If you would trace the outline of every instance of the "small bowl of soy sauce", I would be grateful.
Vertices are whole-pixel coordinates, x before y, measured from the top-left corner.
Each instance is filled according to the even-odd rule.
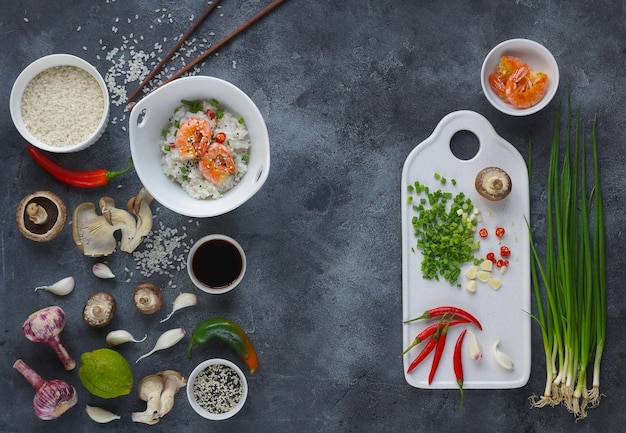
[[[239,243],[231,237],[220,234],[211,234],[200,239],[191,247],[187,261],[187,269],[192,282],[202,291],[212,294],[223,294],[235,288],[243,278],[246,268],[246,257],[243,249]]]

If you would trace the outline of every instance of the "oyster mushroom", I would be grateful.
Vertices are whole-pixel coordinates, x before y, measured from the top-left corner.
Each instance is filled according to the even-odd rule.
[[[67,213],[65,204],[58,196],[49,191],[38,191],[23,198],[18,205],[16,213],[16,222],[19,229],[22,234],[29,239],[39,242],[45,242],[56,238],[65,226],[67,218]]]
[[[102,197],[98,202],[101,214],[97,213],[95,204],[89,203],[83,203],[74,210],[72,232],[74,241],[81,252],[86,256],[97,257],[106,256],[113,253],[117,245],[117,241],[115,237],[115,232],[121,230],[120,249],[125,252],[132,253],[149,233],[152,227],[152,213],[150,207],[152,196],[143,188],[137,196],[128,201],[134,205],[129,211],[117,208],[114,200],[110,197]]]
[[[173,408],[174,402],[174,397],[177,392],[187,384],[186,379],[178,372],[174,370],[166,370],[161,372],[157,373],[164,381],[165,385],[161,396],[159,410],[159,417],[162,417],[168,413]]]
[[[499,201],[507,197],[511,191],[512,186],[511,178],[505,171],[498,167],[487,167],[478,173],[475,179],[475,188],[480,195],[491,201]]]
[[[110,294],[106,292],[94,292],[88,299],[83,309],[83,319],[88,326],[95,327],[104,327],[110,323],[114,315],[116,308],[116,302],[114,297]]]
[[[165,382],[162,377],[155,374],[146,376],[142,379],[138,386],[139,398],[147,403],[147,407],[145,411],[141,412],[134,412],[130,415],[133,422],[139,422],[151,425],[158,423],[160,419],[159,414],[161,395],[165,386]]]
[[[138,311],[144,314],[152,314],[158,311],[163,306],[163,294],[159,287],[154,284],[147,282],[137,284],[133,297],[134,304]]]

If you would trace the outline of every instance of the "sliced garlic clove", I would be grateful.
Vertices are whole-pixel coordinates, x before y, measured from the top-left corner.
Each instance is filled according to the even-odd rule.
[[[181,309],[193,306],[198,305],[198,299],[196,295],[192,293],[181,293],[175,300],[173,304],[173,309],[165,318],[160,321],[161,324],[166,321],[177,311]]]
[[[481,262],[480,266],[481,270],[489,272],[492,271],[493,267],[493,262],[490,260],[485,260]]]
[[[500,278],[494,277],[493,277],[488,280],[488,285],[495,290],[497,290],[502,286],[502,282]]]
[[[491,272],[481,270],[477,272],[477,277],[481,282],[486,283],[491,277]]]
[[[109,347],[118,345],[129,342],[138,343],[143,342],[147,337],[147,333],[143,339],[139,340],[135,339],[132,334],[127,331],[123,330],[116,330],[108,333],[106,337],[106,342]]]
[[[121,418],[120,416],[102,408],[94,407],[87,405],[86,407],[86,411],[89,417],[94,421],[102,424],[110,422]]]
[[[469,339],[468,348],[470,358],[474,360],[478,360],[482,359],[483,354],[482,347],[475,334],[470,330],[468,330],[469,335]]]
[[[497,363],[504,368],[510,370],[514,370],[514,364],[511,358],[506,354],[499,349],[500,338],[498,338],[494,346],[494,357]]]
[[[92,270],[94,275],[99,278],[104,279],[111,279],[115,277],[111,270],[106,264],[102,263],[97,263],[93,265]]]
[[[471,293],[475,293],[477,290],[477,284],[475,280],[471,280],[467,282],[466,286],[466,290]]]
[[[477,266],[470,266],[465,273],[465,275],[467,278],[472,280],[476,278],[478,270]]]
[[[70,276],[65,278],[64,278],[49,286],[39,286],[35,288],[35,291],[40,290],[45,290],[54,294],[61,296],[67,295],[72,292],[75,286],[75,281],[74,277]]]

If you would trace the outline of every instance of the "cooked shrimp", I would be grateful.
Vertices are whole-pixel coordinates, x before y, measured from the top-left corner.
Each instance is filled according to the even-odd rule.
[[[527,66],[523,66],[511,75],[506,83],[506,100],[517,108],[529,108],[541,101],[547,91],[548,81],[548,76],[542,72],[531,71]]]
[[[205,178],[216,185],[220,185],[228,176],[235,173],[236,169],[231,149],[225,144],[215,142],[210,145],[206,153],[201,159],[199,163],[199,167],[200,171]]]
[[[180,157],[185,160],[189,159],[200,158],[205,155],[210,143],[212,132],[211,124],[205,119],[198,117],[194,117],[186,120],[180,125],[176,135],[176,145]]]
[[[488,76],[490,86],[501,99],[506,100],[506,82],[518,69],[527,65],[520,59],[513,56],[501,56],[500,60],[493,73]]]

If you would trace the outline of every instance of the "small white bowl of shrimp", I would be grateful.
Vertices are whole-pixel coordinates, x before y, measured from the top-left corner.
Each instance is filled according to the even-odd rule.
[[[559,81],[559,71],[557,63],[550,51],[542,45],[534,41],[526,39],[512,39],[500,43],[489,52],[483,63],[481,73],[481,82],[483,91],[487,99],[495,108],[504,113],[514,116],[525,116],[538,112],[550,103],[558,89]]]
[[[270,165],[270,148],[268,132],[262,115],[256,105],[244,92],[234,85],[221,79],[207,76],[192,76],[178,79],[164,85],[146,96],[133,107],[129,119],[129,135],[131,152],[136,172],[145,187],[159,203],[178,214],[194,217],[211,217],[221,215],[233,210],[245,203],[261,188],[268,176]]]

